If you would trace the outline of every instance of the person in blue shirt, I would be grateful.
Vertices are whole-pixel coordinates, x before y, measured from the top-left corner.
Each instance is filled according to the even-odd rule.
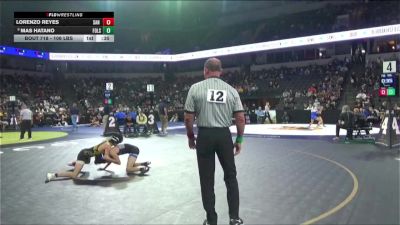
[[[130,111],[132,112],[127,113],[126,120],[125,118],[124,134],[126,137],[130,134],[135,133],[136,119],[137,114],[136,113],[135,111]]]
[[[324,107],[320,106],[319,102],[316,101],[316,102],[310,107],[306,109],[311,110],[311,120],[309,124],[308,128],[311,128],[312,124],[316,121],[318,122],[318,127],[322,126],[321,125],[325,127],[324,122],[323,124],[322,113],[323,108]]]
[[[255,110],[255,112],[257,116],[257,123],[259,124],[263,123],[265,116],[265,111],[261,108],[263,107],[259,106],[258,109]]]
[[[119,126],[121,126],[125,125],[126,114],[120,109],[116,112],[116,114],[114,115],[117,120]]]
[[[371,111],[370,113],[369,108],[365,107],[367,108],[363,108],[362,110],[363,118],[366,119],[371,115]]]
[[[353,111],[354,115],[354,122],[356,127],[360,128],[364,128],[369,126],[369,124],[367,122],[367,117],[365,115],[364,109],[356,108],[355,107]],[[365,129],[365,132],[368,136],[369,134],[369,130],[367,129]]]
[[[137,114],[135,110],[132,110],[129,114],[129,115],[132,119],[132,120],[136,121],[136,118]]]

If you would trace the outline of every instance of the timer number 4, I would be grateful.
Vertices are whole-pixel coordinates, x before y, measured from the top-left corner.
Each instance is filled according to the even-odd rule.
[[[386,61],[388,62],[383,62],[383,73],[395,73],[396,71],[396,61]]]

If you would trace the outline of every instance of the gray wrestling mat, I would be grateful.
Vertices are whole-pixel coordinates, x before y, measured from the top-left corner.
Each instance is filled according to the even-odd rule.
[[[105,170],[107,171],[98,171],[101,172],[106,172],[106,174],[101,173],[101,175],[97,174],[94,174],[89,172],[85,172],[73,180],[86,181],[104,181],[123,180],[129,180],[129,178],[131,177],[126,174],[115,174],[115,172]]]
[[[0,156],[1,172],[1,224],[193,224],[201,224],[205,217],[201,200],[198,172],[195,151],[188,148],[186,135],[170,134],[165,137],[154,136],[147,138],[125,139],[127,143],[137,145],[140,149],[139,161],[152,161],[152,167],[147,177],[133,176],[126,180],[114,177],[111,181],[101,182],[93,181],[75,182],[71,180],[63,180],[44,184],[45,173],[71,169],[65,165],[75,159],[80,149],[94,145],[102,141],[101,137],[33,145],[24,147],[24,151],[15,151],[12,147],[2,148]],[[235,157],[240,191],[240,214],[246,224],[399,224],[399,162],[396,155],[375,145],[333,143],[329,141],[313,139],[286,139],[245,137],[242,153]],[[228,208],[222,170],[217,160],[215,180],[216,208],[219,215],[219,224],[228,224]],[[100,176],[110,176],[106,171],[96,171],[100,167],[90,163],[83,168],[83,172],[88,172],[88,178]],[[122,156],[120,165],[111,165],[107,169],[119,174],[124,174],[127,156]]]

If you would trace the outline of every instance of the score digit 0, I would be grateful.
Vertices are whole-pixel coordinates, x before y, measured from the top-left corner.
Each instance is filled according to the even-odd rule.
[[[110,26],[108,27],[103,27],[103,34],[114,34],[114,27]]]
[[[379,91],[379,96],[387,96],[387,89],[385,88],[381,88]]]
[[[114,18],[103,18],[103,26],[114,26]]]

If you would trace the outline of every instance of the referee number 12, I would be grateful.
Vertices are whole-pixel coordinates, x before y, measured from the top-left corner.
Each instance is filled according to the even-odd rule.
[[[224,90],[220,90],[208,89],[207,94],[207,101],[213,103],[226,103],[226,91]]]

